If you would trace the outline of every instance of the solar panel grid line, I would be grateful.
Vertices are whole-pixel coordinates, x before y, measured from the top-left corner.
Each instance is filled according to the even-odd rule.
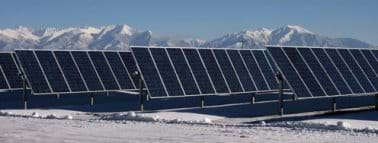
[[[227,50],[227,53],[238,76],[240,81],[241,82],[245,92],[248,91],[257,91],[257,90],[255,82],[252,78],[251,74],[250,74],[248,69],[245,64],[243,59],[240,54],[239,50]],[[246,77],[240,78],[241,74],[247,75]],[[251,86],[250,82],[251,84],[252,82],[252,88]],[[243,83],[242,81],[243,78]],[[233,57],[235,58],[232,58]]]
[[[275,74],[272,69],[269,65],[269,62],[266,56],[264,51],[250,51],[252,52],[257,64],[261,71],[262,75],[264,78],[269,89],[270,90],[278,89],[278,84],[277,80],[275,76]]]
[[[118,79],[115,75],[113,69],[112,69],[110,64],[107,58],[106,57],[106,56],[103,51],[101,52],[105,60],[105,62],[108,64],[106,64],[110,70],[112,75],[115,80],[117,85],[118,85],[119,89],[122,89],[121,85],[119,83]]]
[[[333,86],[337,91],[338,94],[341,94],[340,90],[336,85],[325,68],[323,64],[322,65],[319,59],[317,55],[316,57],[316,55],[313,51],[312,49],[309,49],[315,59],[318,63],[322,70],[328,78]]]
[[[284,55],[288,60],[290,64],[294,69],[294,70],[298,76],[301,81],[304,85],[307,91],[311,97],[314,97],[312,93],[309,89],[307,83],[306,85],[303,79],[300,75],[296,68],[295,67],[290,59],[286,53],[281,46],[280,48]]]
[[[197,49],[186,49],[182,48],[181,50],[183,51],[185,58],[189,66],[192,71],[194,78],[195,76],[196,81],[203,80],[201,86],[198,81],[197,83],[198,87],[200,90],[201,94],[204,94],[204,91],[202,91],[206,89],[203,89],[205,85],[202,85],[205,81],[209,83],[210,83],[211,87],[211,91],[205,91],[210,93],[207,94],[216,93],[218,93],[217,92],[214,85],[213,81],[211,79],[207,69],[204,64],[204,62],[200,56],[200,55]],[[194,67],[192,67],[192,63],[194,64],[194,62],[191,63],[188,58],[189,54],[190,51],[194,51],[195,53],[194,52],[193,56],[197,56],[199,61],[201,65],[197,67],[197,72],[199,73],[195,74],[195,72],[193,70]],[[207,75],[202,78],[203,77],[197,77],[201,75],[198,75],[204,73],[200,70],[203,69],[206,74]],[[192,57],[191,59],[197,59],[193,57]]]
[[[132,73],[127,69],[126,65],[122,59],[121,54],[120,56],[120,52],[116,52],[118,56],[121,60],[122,65],[123,65],[125,70],[126,70],[130,81],[135,89],[137,88],[136,82],[135,84],[134,81],[132,77],[133,76],[129,74]]]
[[[342,61],[343,61],[347,68],[350,72],[355,81],[357,82],[360,87],[363,91],[363,92],[367,93],[366,92],[364,88],[361,84],[360,82],[356,77],[347,63],[343,57],[340,53],[339,50],[336,49],[337,54],[339,55]]]
[[[357,55],[352,54],[351,50],[347,50],[353,59],[356,63],[356,64],[362,72],[365,78],[366,80],[367,78],[367,80],[372,88],[373,88],[373,91],[377,91],[377,90],[374,85],[372,81],[371,81],[372,79],[367,76],[367,71],[368,69],[362,67],[365,62],[366,65],[365,61],[362,63],[358,62],[357,58],[356,57]]]
[[[81,78],[84,84],[87,91],[89,91],[89,89],[87,84],[85,80],[79,67],[77,63],[72,54],[72,52],[67,52],[69,53],[72,60],[75,66],[78,71]]]
[[[257,63],[254,59],[252,53],[251,53],[247,50],[239,50],[239,52],[245,65],[247,69],[249,74],[250,74],[252,79],[255,83],[256,87],[257,90],[262,91],[269,90],[268,86],[266,85],[262,75],[258,68]]]
[[[231,80],[230,82],[231,79],[227,79],[225,75],[226,74],[225,71],[227,69],[223,69],[221,65],[225,66],[224,65],[228,63],[221,63],[216,54],[215,55],[215,50],[220,50],[218,49],[212,49],[211,51],[219,68],[221,73],[221,75],[222,75],[226,82],[225,82],[231,94],[232,93],[236,93],[239,91],[232,91],[231,87],[230,86],[231,82],[230,84]],[[242,87],[239,78],[238,81],[240,86],[238,87]],[[236,74],[235,72],[233,68],[233,72],[236,76]],[[230,61],[228,59],[230,58],[228,58],[224,60]]]
[[[151,58],[155,68],[157,72],[161,82],[164,88],[165,92],[169,98],[170,95],[167,89],[163,79],[161,76],[161,74],[157,67],[156,63],[149,48],[147,49],[150,57]]]
[[[377,50],[370,50],[371,55],[375,58],[378,63],[378,54]],[[378,68],[376,72],[378,75]]]
[[[19,71],[20,72],[17,66],[15,61],[12,56],[13,53],[9,52],[0,52],[0,65],[3,71],[2,72],[9,90],[15,90],[22,89],[22,81],[19,75]]]
[[[47,82],[50,92],[54,92],[54,91],[51,86],[49,81],[48,80],[48,79],[43,68],[42,67],[42,66],[37,56],[36,55],[35,51],[32,51],[33,55],[37,62],[39,66],[39,70],[40,68],[42,72],[45,80]]]
[[[0,65],[1,78],[4,78],[1,80],[5,79],[4,80],[7,86],[7,88],[0,88],[3,89],[10,89],[11,86],[10,85],[3,70],[2,66]],[[2,83],[3,83],[3,82],[2,81]]]
[[[31,82],[30,82],[28,77],[26,73],[25,72],[24,68],[21,66],[21,62],[19,58],[16,54],[16,52],[14,57],[16,62],[19,63],[19,71],[22,73],[20,73],[23,79],[24,79],[23,83],[24,82],[28,83],[26,84],[29,85],[32,93],[35,93],[34,89],[30,87],[33,87],[31,86]]]
[[[84,52],[86,53],[86,55],[88,58],[91,65],[94,70],[94,71],[96,74],[96,75],[100,82],[102,86],[102,89],[106,90],[106,87],[105,87],[103,82],[100,76],[99,75],[99,74],[93,62],[91,57],[90,56],[88,51]]]
[[[204,95],[203,91],[201,91],[200,87],[196,78],[194,75],[192,68],[189,63],[185,53],[184,54],[183,48],[180,48],[181,53],[182,52],[184,59],[187,64],[190,71],[191,75],[195,82],[196,86],[197,87],[200,94],[200,95]]]
[[[182,86],[182,81],[180,79],[174,66],[172,62],[171,56],[170,58],[168,51],[167,52],[167,48],[163,48],[169,60],[171,66],[174,72],[176,77],[178,80],[178,82],[182,91],[185,97],[185,95],[187,95],[185,90],[184,89],[183,84]]]
[[[219,80],[221,81],[225,81],[223,82],[226,86],[227,90],[226,92],[223,92],[223,94],[225,93],[229,93],[231,92],[230,87],[229,88],[227,81],[226,83],[226,78],[225,78],[223,73],[215,56],[213,51],[212,50],[208,50],[210,51],[211,55],[208,55],[206,56],[210,56],[207,58],[211,58],[208,60],[212,60],[213,58],[216,67],[213,67],[214,72],[217,71],[219,71],[220,75],[223,80]],[[202,55],[200,51],[198,49],[198,51],[200,54],[201,59],[204,60],[205,55]],[[208,65],[211,63],[205,64],[208,62],[204,63],[206,69],[210,67],[212,65]],[[214,76],[217,76],[215,75],[209,77],[211,78],[209,79],[216,80]],[[203,50],[207,50],[209,49],[200,49]],[[218,89],[217,89],[215,90],[220,90]],[[209,74],[210,76],[210,73]]]
[[[238,75],[234,66],[231,61],[231,59],[229,54],[226,50],[225,52],[226,54],[228,59],[230,62],[233,70],[236,76],[241,87],[243,92],[247,92],[246,91],[241,82],[240,79],[239,75]]]
[[[71,86],[69,85],[67,80],[59,63],[56,57],[54,52],[51,52],[54,58],[57,63],[58,69],[59,67],[60,72],[62,75],[67,86],[69,90],[69,92],[72,92]]]
[[[253,58],[256,62],[257,68],[258,66],[259,72],[260,72],[265,83],[269,90],[271,90],[272,89],[268,83],[268,82],[265,76],[264,75],[264,74],[261,67],[259,63],[259,59],[258,61],[256,57],[255,56],[255,55],[253,51],[249,51],[251,54]]]
[[[138,78],[134,76],[134,72],[138,72],[139,70],[136,63],[135,59],[132,52],[118,52],[119,56],[120,56],[122,61],[126,68],[129,73],[130,76],[132,80],[132,82],[137,89],[139,86],[139,80]]]
[[[315,76],[315,75],[313,71],[314,70],[309,70],[319,86],[324,94],[325,95],[327,96],[327,92],[325,90],[323,86],[321,86],[322,84],[321,85],[317,76]],[[298,53],[304,62],[306,66],[306,68],[311,69],[309,65],[301,53],[302,52],[299,52],[298,48],[295,48]]]
[[[365,64],[362,63],[361,62],[363,61],[357,61],[361,64],[362,64],[362,67],[365,67],[366,74],[370,74],[368,75],[367,75],[369,79],[372,78],[374,79],[370,79],[375,81],[371,81],[374,86],[377,92],[378,86],[378,76],[376,72],[374,71],[373,67],[370,63],[369,61],[362,52],[361,50],[357,50],[359,51],[355,51],[354,54],[355,56],[362,57],[362,59]],[[366,63],[367,65],[369,67],[366,67]]]

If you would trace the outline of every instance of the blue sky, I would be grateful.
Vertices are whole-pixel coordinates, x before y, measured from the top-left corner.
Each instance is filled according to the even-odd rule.
[[[127,24],[140,30],[149,30],[161,34],[183,38],[190,37],[195,37],[205,39],[212,39],[228,33],[235,32],[247,29],[256,29],[261,27],[272,28],[277,28],[287,24],[295,24],[300,25],[314,32],[333,37],[346,37],[357,38],[378,45],[378,0],[0,0],[0,28],[13,28],[20,25],[34,28],[49,27],[96,26],[115,24]]]

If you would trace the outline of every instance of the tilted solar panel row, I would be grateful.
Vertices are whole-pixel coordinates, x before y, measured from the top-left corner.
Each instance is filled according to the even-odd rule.
[[[129,71],[135,69],[127,67],[127,64],[132,65],[132,57],[128,52],[108,51],[65,51],[43,50],[15,50],[18,59],[28,81],[33,93],[37,95],[46,94],[74,93],[89,92],[102,92],[135,89],[137,88],[131,75],[133,71]]]
[[[20,75],[20,71],[13,54],[11,53],[6,53],[2,52],[4,53],[0,53],[0,89],[3,90],[15,90],[22,89],[23,87],[23,83],[22,79]]]
[[[339,95],[364,95],[378,92],[378,51],[371,49],[329,48],[303,47],[285,47],[270,46],[266,47],[295,94],[299,97],[303,98],[310,97],[332,96]]]
[[[222,49],[194,48],[173,48],[151,47],[131,47],[132,51],[151,98],[158,98],[175,97],[188,96],[221,95],[275,91],[279,88],[275,76],[275,69],[271,66],[271,61],[263,50]]]

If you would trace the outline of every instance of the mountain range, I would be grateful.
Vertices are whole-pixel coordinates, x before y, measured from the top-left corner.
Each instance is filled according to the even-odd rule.
[[[225,35],[208,41],[199,39],[186,39],[178,40],[166,36],[153,33],[150,31],[140,31],[127,25],[111,25],[100,27],[75,27],[59,29],[55,28],[32,29],[25,27],[20,27],[12,29],[0,29],[0,50],[7,51],[14,49],[68,49],[83,50],[94,49],[117,50],[129,50],[129,45],[144,46],[148,45],[159,46],[194,47],[214,47],[237,48],[262,48],[266,45],[285,45],[308,46],[346,47],[353,47],[364,48],[376,46],[360,40],[351,38],[333,38],[317,34],[297,25],[287,25],[273,30],[265,28],[261,28],[256,30],[246,30]]]

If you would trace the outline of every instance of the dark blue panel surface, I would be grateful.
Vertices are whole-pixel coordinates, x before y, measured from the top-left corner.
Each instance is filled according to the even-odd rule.
[[[147,48],[132,48],[133,54],[134,52],[135,59],[138,65],[139,65],[139,69],[141,70],[141,74],[143,75],[144,81],[149,92],[151,97],[161,97],[168,96],[166,92],[163,84],[160,78],[157,70],[153,62],[153,60]]]
[[[371,66],[377,76],[378,74],[378,61],[373,54],[372,50],[361,50],[361,52],[362,52],[364,56],[367,60]]]
[[[16,51],[16,54],[25,73],[24,73],[27,77],[31,87],[34,93],[51,93],[51,91],[48,85],[46,78],[45,78],[41,69],[35,56],[33,51],[27,51],[19,50],[21,51]]]
[[[118,82],[121,87],[121,89],[135,89],[134,85],[132,82],[132,80],[126,68],[121,59],[121,58],[117,52],[104,52],[105,55],[109,63],[112,70],[118,81]]]
[[[351,94],[352,92],[349,87],[345,80],[343,78],[338,71],[338,70],[335,66],[331,60],[325,52],[324,49],[318,48],[312,48],[311,50],[315,55],[324,68],[327,73],[335,84],[335,85],[341,94]]]
[[[207,72],[196,49],[183,49],[183,51],[190,67],[197,82],[199,87],[202,94],[214,94],[215,92],[215,91],[210,80]]]
[[[300,76],[301,76],[303,80],[314,97],[315,96],[325,96],[325,94],[317,81],[309,68],[305,63],[296,49],[297,48],[283,48],[284,51],[290,60]]]
[[[251,76],[255,83],[257,87],[257,90],[269,90],[268,86],[261,72],[260,68],[259,68],[255,59],[249,50],[240,50],[240,53],[249,71]]]
[[[310,69],[318,80],[325,91],[327,95],[339,95],[339,93],[328,75],[323,69],[323,68],[317,59],[312,52],[310,48],[298,48],[298,50],[303,57]]]
[[[83,91],[87,91],[87,89],[83,80],[77,68],[69,51],[54,51],[55,56],[62,70],[62,71],[65,76],[68,83],[70,87],[73,92]]]
[[[302,81],[300,77],[295,70],[295,69],[291,64],[289,60],[286,56],[282,49],[279,47],[267,47],[268,50],[277,64],[277,65],[281,70],[282,74],[286,77],[286,79],[291,86],[293,90],[299,98],[300,97],[310,97],[312,96],[310,92],[307,89],[305,85]]]
[[[137,70],[138,72],[138,69],[134,58],[131,52],[119,52],[120,55],[122,60],[126,67],[129,73],[129,74],[132,78],[133,82],[135,86],[135,87],[139,88],[139,81],[138,77],[134,75]]]
[[[4,73],[2,68],[0,68],[0,89],[9,89],[9,87],[5,78],[5,75],[2,73]]]
[[[375,91],[377,91],[378,87],[378,78],[371,66],[364,56],[362,54],[360,50],[356,49],[351,49],[349,50],[354,57],[358,64],[363,70],[366,75],[371,82],[375,88]]]
[[[243,92],[241,85],[232,64],[231,63],[225,50],[223,49],[213,49],[213,51],[217,60],[224,76],[228,84],[231,91],[232,92]]]
[[[275,74],[269,65],[269,64],[265,56],[264,51],[260,50],[254,50],[252,51],[251,51],[257,62],[261,70],[263,75],[268,83],[269,87],[273,90],[274,89],[278,89],[278,85],[277,81],[275,77]]]
[[[364,71],[363,71],[355,60],[353,56],[349,53],[348,49],[337,49],[339,52],[341,56],[344,60],[352,72],[352,73],[356,78],[359,82],[365,91],[366,92],[372,92],[376,90],[374,88],[367,77],[365,76]]]
[[[16,63],[11,53],[0,53],[0,64],[7,79],[10,86],[10,88],[14,89],[18,88],[22,88],[23,83],[21,77],[19,76],[19,72],[20,72],[17,67]]]
[[[218,93],[230,93],[225,80],[221,72],[211,50],[212,49],[198,49],[198,50],[206,68],[211,79],[215,87],[215,89],[217,92]]]
[[[238,51],[239,50],[227,50],[229,56],[232,63],[233,64],[237,74],[238,74],[240,80],[246,92],[247,91],[256,91],[256,88],[254,82],[249,74],[247,69]]]
[[[35,51],[37,57],[47,78],[54,93],[55,92],[69,92],[69,88],[57,63],[52,52],[53,51]]]
[[[104,90],[101,82],[88,56],[86,52],[84,51],[72,51],[71,53],[75,61],[76,62],[80,72],[81,72],[87,86],[90,91],[97,91]]]
[[[190,68],[181,49],[171,48],[167,48],[168,55],[169,55],[172,61],[172,63],[181,82],[183,87],[186,94],[187,95],[193,95],[200,94],[199,88],[197,87],[196,82],[194,78]]]
[[[153,58],[155,62],[162,79],[167,90],[169,96],[183,96],[184,94],[183,90],[180,85],[179,80],[172,66],[168,56],[164,48],[150,48],[151,53]]]
[[[336,66],[337,68],[340,72],[346,81],[353,92],[354,93],[361,93],[365,92],[363,90],[357,81],[354,77],[352,73],[347,66],[336,50],[337,49],[325,49],[325,50]]]
[[[102,52],[94,51],[93,51],[88,52],[88,53],[99,76],[106,90],[119,90],[120,88],[118,85],[116,80]]]

